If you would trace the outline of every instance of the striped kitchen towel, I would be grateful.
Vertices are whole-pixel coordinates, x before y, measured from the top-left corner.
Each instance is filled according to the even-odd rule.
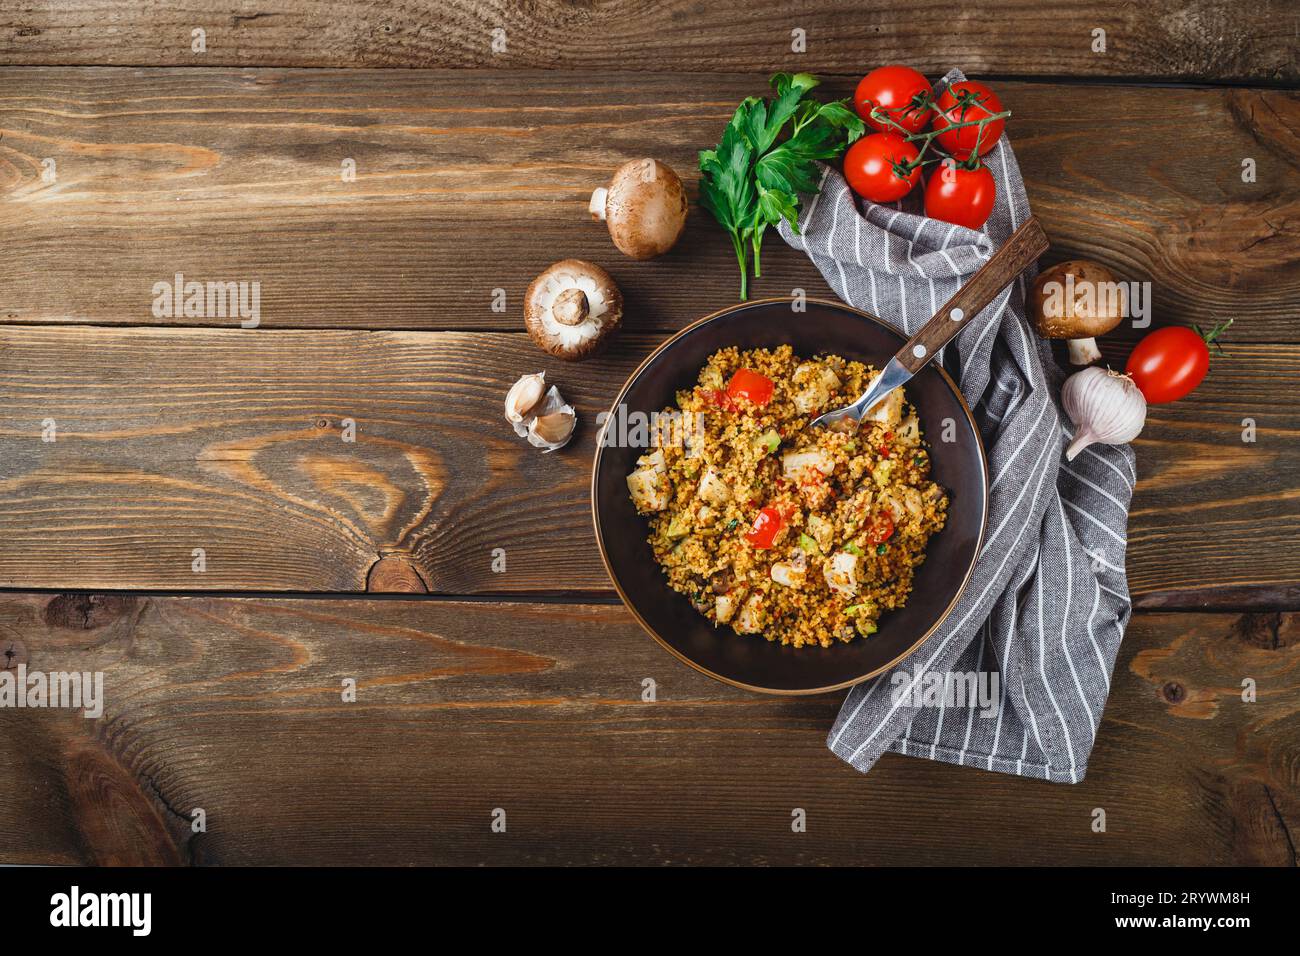
[[[943,360],[969,402],[987,448],[990,471],[990,510],[986,537],[971,579],[954,610],[935,634],[898,667],[851,689],[828,737],[831,750],[863,772],[886,751],[1061,782],[1082,780],[1105,703],[1117,651],[1132,610],[1125,575],[1126,525],[1136,474],[1134,452],[1127,446],[1092,445],[1069,463],[1062,454],[1074,428],[1058,404],[1063,374],[1026,319],[1025,298],[1030,274],[999,296],[947,348]],[[798,236],[783,222],[780,232],[790,246],[806,251],[838,296],[909,333],[915,332],[1030,214],[1024,185],[1006,135],[984,159],[997,181],[996,207],[982,232],[923,217],[921,189],[894,206],[857,202],[840,174],[827,168],[819,195],[803,199]],[[975,685],[984,689],[982,701],[969,691]],[[946,80],[965,78],[953,70]]]

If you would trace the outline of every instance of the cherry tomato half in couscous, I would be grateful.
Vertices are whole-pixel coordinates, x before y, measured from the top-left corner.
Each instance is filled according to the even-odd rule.
[[[746,540],[759,549],[764,550],[771,548],[777,535],[785,525],[785,519],[780,510],[772,505],[760,510],[750,531],[745,534]]]
[[[727,387],[727,396],[733,400],[744,399],[759,407],[765,406],[771,399],[774,389],[774,384],[772,380],[747,368],[740,368],[733,375]]]
[[[894,534],[895,526],[892,517],[887,511],[881,511],[875,516],[867,530],[867,541],[873,545],[878,545],[886,541]]]

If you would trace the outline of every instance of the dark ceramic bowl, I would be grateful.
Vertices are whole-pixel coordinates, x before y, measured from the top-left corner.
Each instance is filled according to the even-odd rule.
[[[646,449],[598,445],[593,468],[592,504],[596,535],[606,568],[623,601],[652,637],[678,658],[714,678],[745,689],[774,694],[807,694],[839,689],[870,678],[903,659],[923,643],[951,611],[970,576],[984,533],[987,511],[988,475],[983,447],[971,414],[953,381],[936,363],[927,367],[905,387],[931,451],[932,477],[949,492],[947,526],[928,543],[926,560],[917,570],[912,593],[905,608],[885,613],[874,636],[825,648],[793,648],[714,626],[691,607],[687,599],[670,588],[647,543],[648,523],[632,505],[625,479]],[[829,352],[882,367],[903,343],[905,338],[875,317],[833,301],[807,300],[805,313],[793,313],[789,299],[745,303],[704,318],[668,339],[635,370],[616,398],[614,408],[648,414],[674,405],[676,390],[693,386],[709,355],[722,347],[771,348],[788,343],[800,357]],[[946,419],[956,424],[955,441],[940,441]]]

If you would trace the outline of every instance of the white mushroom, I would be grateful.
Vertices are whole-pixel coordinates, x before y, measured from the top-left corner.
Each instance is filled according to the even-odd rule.
[[[629,161],[615,171],[608,187],[597,188],[592,195],[588,208],[595,220],[606,220],[612,241],[621,252],[634,259],[649,259],[667,252],[677,241],[683,231],[688,207],[686,191],[679,177],[672,168],[654,159],[647,158]]]
[[[654,451],[646,454],[639,457],[637,462],[638,467],[650,469],[658,473],[662,473],[666,471],[666,461],[664,453],[662,449],[657,449]]]
[[[626,481],[635,506],[640,513],[663,511],[669,504],[669,492],[664,453],[661,448],[651,453],[640,457],[637,462],[638,468],[626,477]]]
[[[536,277],[527,289],[525,301],[525,324],[532,338],[546,352],[564,359],[582,359],[596,351],[621,321],[623,308],[621,292],[609,274],[599,266],[583,260],[567,259],[553,264]]]
[[[666,483],[662,475],[647,469],[638,469],[627,476],[626,480],[634,505],[640,513],[663,511],[667,507],[668,501]]]
[[[736,611],[740,601],[744,598],[746,592],[742,590],[715,595],[715,614],[717,622],[724,624],[730,622]]]
[[[821,409],[829,402],[831,392],[839,388],[842,383],[834,371],[827,367],[813,362],[805,362],[796,368],[792,377],[793,383],[800,388],[792,397],[797,412],[808,414]]]
[[[820,449],[806,450],[793,451],[782,456],[783,471],[786,478],[793,480],[797,480],[811,470],[827,476],[833,472],[835,465],[834,461],[828,453]]]
[[[817,514],[810,514],[807,520],[807,524],[810,536],[815,540],[820,550],[824,553],[828,552],[833,542],[834,528],[832,522]]]
[[[764,620],[764,615],[762,611],[762,592],[754,592],[742,606],[733,627],[737,632],[743,634],[758,633],[762,628]]]
[[[857,556],[845,551],[836,553],[831,559],[823,565],[823,573],[827,584],[831,589],[844,596],[851,597],[857,593],[858,583],[856,576],[858,560]]]
[[[699,485],[699,495],[705,501],[718,506],[723,506],[731,499],[732,495],[730,488],[714,467],[710,466],[705,470]]]
[[[914,518],[921,518],[923,513],[924,505],[923,499],[921,493],[915,488],[911,487],[907,487],[902,490],[903,502],[904,506],[909,514]]]
[[[773,581],[786,587],[797,588],[803,585],[807,569],[807,555],[801,548],[794,548],[791,553],[790,560],[775,563],[771,566],[770,575]]]
[[[872,421],[892,426],[898,424],[902,414],[904,394],[900,387],[892,391],[865,416],[865,420]],[[869,386],[879,377],[879,373],[871,379]]]

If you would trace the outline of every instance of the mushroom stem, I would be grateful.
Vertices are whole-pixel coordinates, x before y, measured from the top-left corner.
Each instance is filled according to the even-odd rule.
[[[603,221],[606,219],[606,208],[608,193],[607,187],[599,187],[593,191],[589,204],[589,211],[593,219]]]
[[[1086,338],[1070,339],[1067,344],[1069,362],[1073,365],[1086,366],[1101,359],[1102,355],[1093,336]]]
[[[556,298],[552,307],[552,314],[556,321],[564,326],[575,327],[582,324],[588,317],[590,310],[590,303],[585,293],[579,288],[570,288],[560,293]]]

